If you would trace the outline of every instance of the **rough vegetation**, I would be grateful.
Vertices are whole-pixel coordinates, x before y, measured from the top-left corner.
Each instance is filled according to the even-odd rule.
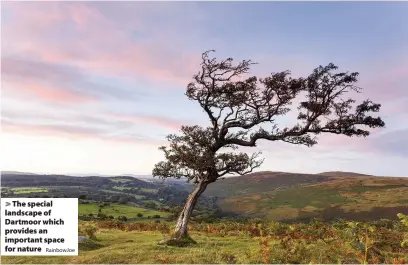
[[[245,176],[223,180],[208,189],[206,196],[217,196],[217,201],[222,211],[235,213],[252,218],[256,217],[276,221],[309,220],[315,217],[323,218],[325,220],[334,220],[338,218],[363,221],[375,220],[379,218],[386,218],[395,219],[398,212],[408,212],[408,179],[384,177],[344,175],[333,178],[321,175],[294,174],[279,172],[258,172]]]
[[[152,264],[163,263],[193,263],[200,264],[207,263],[214,264],[253,263],[260,264],[265,263],[340,264],[370,264],[374,263],[395,264],[405,264],[408,260],[408,248],[403,244],[404,234],[408,231],[406,215],[400,214],[400,221],[394,220],[381,220],[370,222],[353,222],[341,220],[334,222],[323,222],[319,220],[314,220],[308,223],[299,223],[289,224],[256,220],[248,222],[224,221],[210,224],[194,222],[191,223],[190,231],[196,240],[197,244],[188,244],[187,249],[176,246],[161,246],[156,243],[169,235],[174,227],[175,223],[127,223],[115,221],[81,222],[78,229],[93,239],[82,242],[79,246],[80,250],[79,256],[75,257],[2,257],[2,263],[18,263],[45,264],[60,263],[92,264],[148,263]]]
[[[175,228],[175,221],[187,194],[186,190],[169,186],[137,186],[138,181],[110,181],[102,190],[116,191],[109,196],[140,195],[138,190],[149,189],[150,196],[156,196],[161,189],[166,189],[159,196],[178,197],[182,202],[173,206],[165,200],[160,201],[158,197],[141,198],[139,202],[97,201],[84,196],[83,190],[91,189],[91,182],[82,186],[66,186],[50,181],[37,188],[33,187],[30,193],[25,193],[24,197],[70,197],[76,194],[80,198],[78,234],[88,238],[79,242],[80,254],[76,257],[2,257],[2,263],[29,263],[34,264],[75,263],[80,264],[155,263],[295,263],[378,263],[399,264],[408,262],[407,178],[390,178],[355,175],[339,175],[335,176],[273,172],[260,172],[245,176],[222,180],[215,186],[224,189],[226,196],[214,197],[212,191],[219,195],[219,191],[209,189],[205,195],[216,200],[207,201],[221,205],[221,213],[215,215],[201,204],[194,211],[190,228],[190,233],[195,242],[179,240],[172,246],[157,245],[161,240],[169,238]],[[20,196],[12,191],[23,189],[27,191],[30,187],[23,177],[21,181],[6,177],[7,186],[2,188],[2,195]],[[246,183],[246,189],[234,189],[230,182]],[[277,216],[283,216],[284,222],[271,221]],[[321,215],[325,219],[312,219]],[[344,215],[345,220],[336,220]]]

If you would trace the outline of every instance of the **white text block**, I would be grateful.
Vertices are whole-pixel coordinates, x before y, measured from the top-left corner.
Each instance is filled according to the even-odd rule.
[[[1,198],[1,256],[73,256],[78,255],[78,198]]]

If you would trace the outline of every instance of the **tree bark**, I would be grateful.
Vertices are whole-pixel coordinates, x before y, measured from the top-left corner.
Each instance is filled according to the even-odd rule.
[[[199,197],[205,190],[208,184],[209,183],[203,182],[199,182],[194,190],[189,196],[183,209],[179,216],[174,232],[173,237],[175,239],[181,239],[187,237],[188,237],[188,223],[194,208],[197,202]]]

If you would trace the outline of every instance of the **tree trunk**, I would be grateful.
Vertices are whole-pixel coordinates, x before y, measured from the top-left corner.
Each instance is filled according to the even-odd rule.
[[[189,196],[183,209],[179,216],[175,229],[173,236],[174,239],[181,239],[187,237],[188,237],[188,223],[191,216],[193,210],[197,202],[199,197],[205,190],[208,184],[208,183],[203,182],[199,182],[194,190]]]

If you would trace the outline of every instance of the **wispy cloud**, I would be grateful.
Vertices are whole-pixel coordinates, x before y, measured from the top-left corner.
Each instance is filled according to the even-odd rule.
[[[51,125],[39,124],[31,124],[15,123],[2,120],[2,131],[4,132],[27,135],[35,135],[57,137],[61,137],[71,139],[86,139],[107,141],[107,142],[136,144],[149,145],[156,147],[167,144],[164,140],[150,138],[135,134],[126,135],[115,132],[113,133],[103,130],[94,128],[84,127],[76,125],[59,125],[55,124]]]
[[[186,122],[182,120],[171,119],[161,116],[139,114],[139,115],[99,113],[94,114],[90,113],[81,113],[77,111],[59,111],[52,113],[41,111],[34,113],[29,110],[21,110],[15,111],[6,110],[2,112],[1,122],[4,131],[16,133],[35,134],[48,134],[54,131],[59,137],[78,138],[95,138],[121,142],[126,141],[142,142],[145,141],[151,144],[163,144],[165,141],[162,133],[177,132]]]
[[[99,11],[83,3],[51,3],[49,7],[42,9],[42,4],[36,3],[14,3],[5,7],[10,9],[11,17],[10,21],[3,26],[4,46],[6,56],[10,54],[23,54],[29,57],[42,67],[54,64],[56,68],[62,63],[73,67],[77,67],[76,72],[85,72],[98,75],[122,76],[163,83],[170,83],[184,87],[191,77],[192,73],[192,66],[198,62],[199,57],[195,54],[189,54],[187,50],[182,50],[178,47],[172,47],[168,45],[172,40],[166,39],[159,35],[154,35],[146,40],[138,40],[133,37],[134,33],[138,26],[130,27],[120,25],[111,20]],[[60,78],[66,73],[66,78],[72,77],[72,69],[68,72],[59,69]],[[53,15],[49,17],[45,15],[48,9]]]
[[[159,116],[140,114],[136,115],[126,114],[107,114],[107,117],[110,118],[120,121],[123,121],[137,124],[138,125],[152,125],[156,126],[170,129],[174,131],[175,130],[179,130],[183,124],[184,125],[193,124],[193,122],[180,120],[169,117]]]
[[[48,63],[40,61],[29,60],[18,58],[2,57],[2,76],[3,80],[6,84],[5,89],[17,91],[20,90],[24,93],[31,94],[38,97],[41,100],[56,101],[60,103],[64,102],[73,103],[80,103],[93,100],[101,100],[101,98],[132,99],[138,98],[141,94],[140,92],[127,90],[120,87],[116,87],[96,82],[91,80],[92,76],[83,72],[77,68],[66,64],[56,63]]]
[[[405,15],[408,5],[392,3],[371,4],[353,3],[281,3],[274,2],[252,3],[167,2],[54,2],[7,2],[2,4],[2,129],[16,141],[8,146],[18,145],[24,139],[41,139],[54,136],[60,139],[97,139],[103,142],[101,149],[112,148],[118,143],[131,143],[140,159],[163,143],[165,134],[177,132],[182,124],[210,125],[209,121],[198,104],[186,99],[183,90],[200,67],[201,52],[215,48],[217,58],[232,57],[236,60],[251,59],[259,63],[251,73],[263,77],[273,72],[291,70],[294,76],[306,76],[318,65],[334,62],[343,70],[361,72],[359,86],[364,88],[363,94],[354,95],[359,100],[369,98],[382,104],[381,116],[388,126],[366,138],[351,138],[334,135],[321,135],[319,144],[311,149],[286,144],[262,142],[259,148],[274,154],[268,170],[281,163],[293,167],[292,156],[301,167],[323,168],[315,159],[347,158],[352,153],[358,158],[366,156],[400,159],[406,157],[406,125],[408,90],[407,30],[404,26],[408,21]],[[95,167],[103,163],[112,168],[120,165],[101,156]],[[25,161],[18,161],[18,152],[6,165],[24,165]],[[52,147],[40,145],[45,157],[52,157]],[[296,118],[289,115],[281,121],[289,126],[296,123]],[[343,21],[345,11],[351,14],[350,19],[342,23],[325,23],[329,21]],[[131,169],[134,163],[122,157],[123,165]],[[150,147],[139,154],[136,145],[146,145]],[[87,165],[81,164],[76,171],[87,170]],[[62,161],[55,161],[56,168],[64,166]],[[148,172],[152,169],[142,163],[143,170]],[[404,169],[395,165],[390,168]],[[74,159],[76,150],[70,154]],[[132,154],[133,148],[126,151]]]

